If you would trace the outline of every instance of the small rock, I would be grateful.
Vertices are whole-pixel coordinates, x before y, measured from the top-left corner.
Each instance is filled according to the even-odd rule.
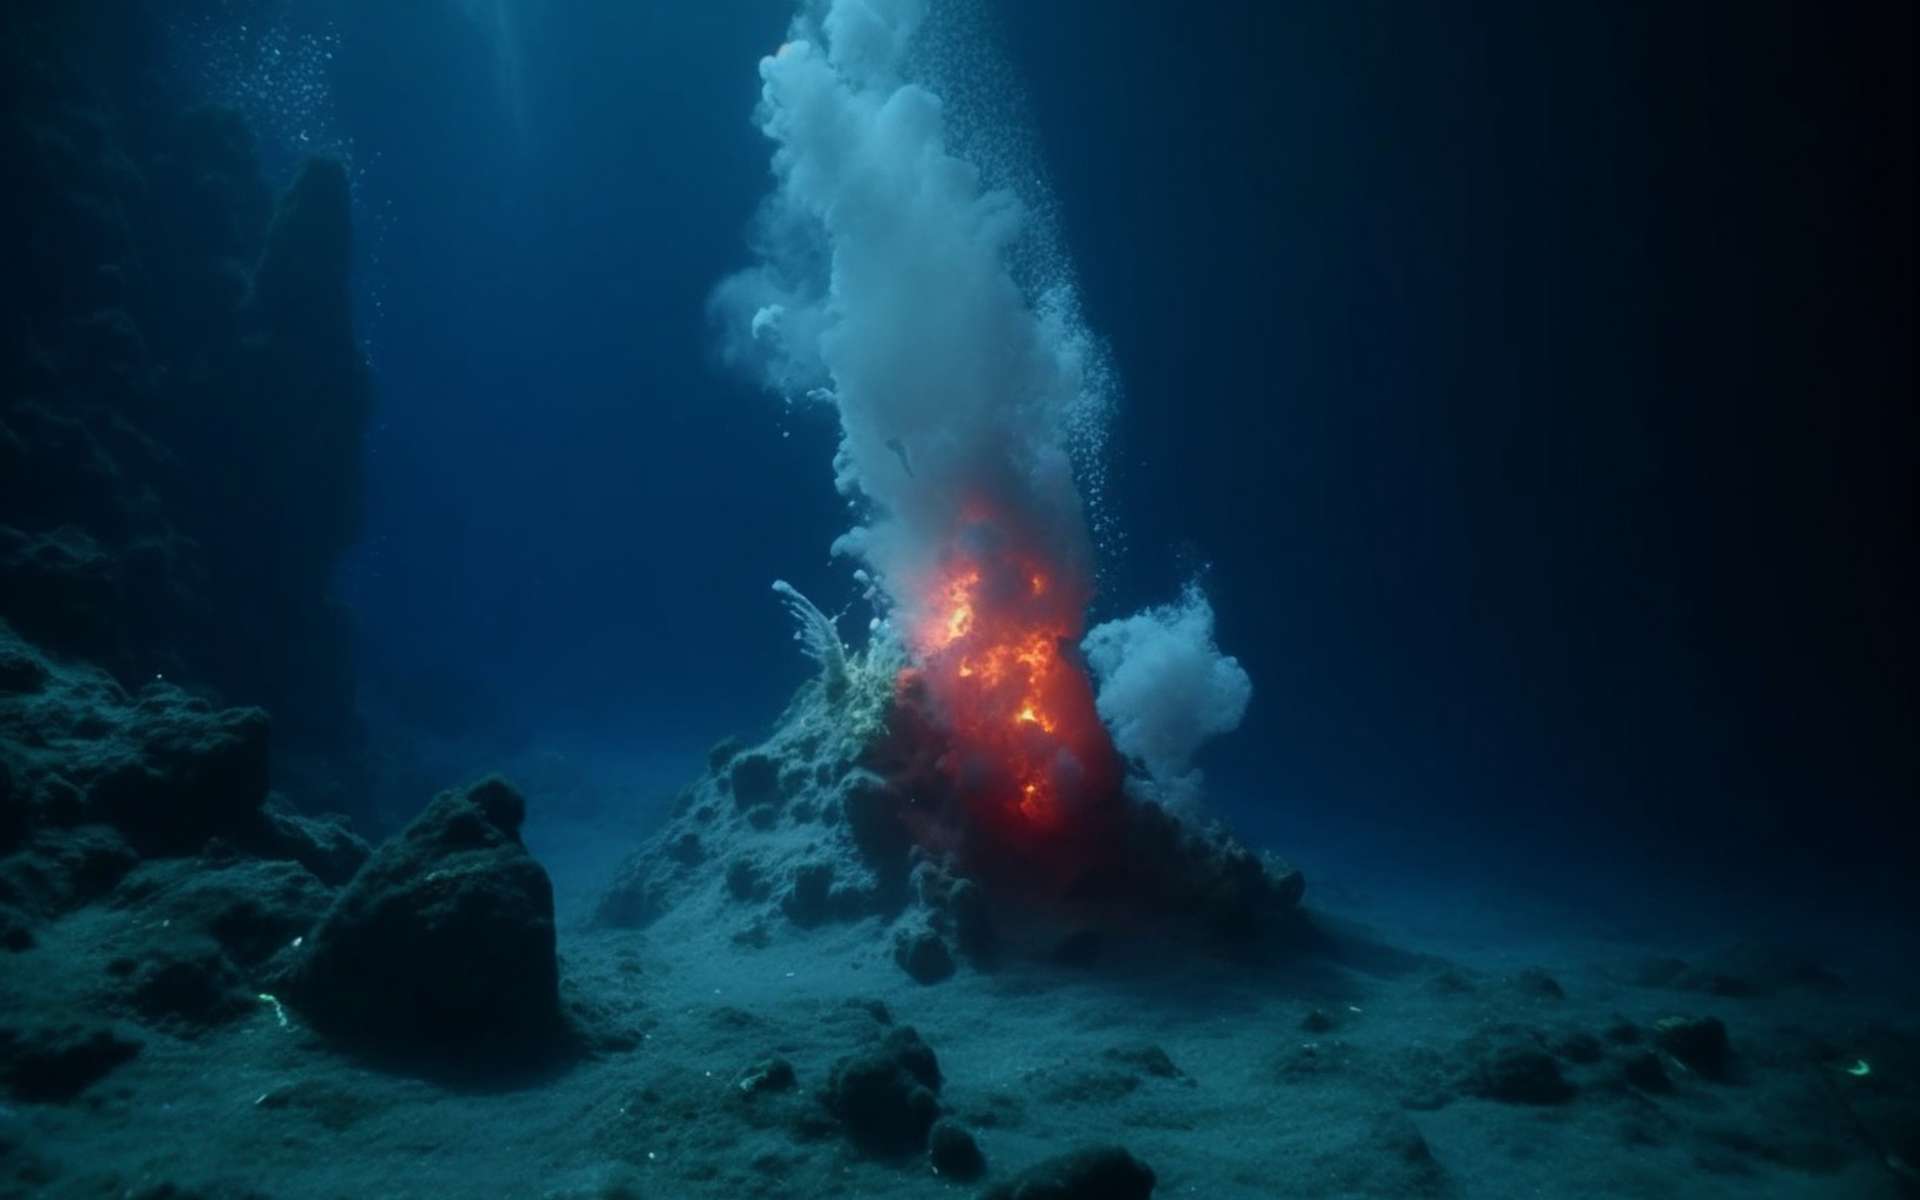
[[[840,808],[857,847],[868,863],[876,865],[905,863],[913,838],[899,817],[907,799],[898,789],[872,773],[863,771],[849,776],[840,785]]]
[[[1133,1045],[1109,1048],[1103,1055],[1107,1060],[1133,1067],[1157,1078],[1178,1078],[1183,1074],[1162,1047],[1152,1044]]]
[[[841,1121],[850,1140],[870,1154],[892,1156],[921,1149],[940,1110],[936,1094],[942,1078],[933,1052],[910,1026],[894,1028],[883,1041],[879,1049],[842,1058],[832,1066],[822,1103]]]
[[[1673,1084],[1659,1056],[1655,1052],[1643,1050],[1629,1057],[1622,1066],[1622,1077],[1631,1085],[1644,1091],[1655,1093],[1667,1093],[1673,1091]]]
[[[883,1047],[899,1066],[919,1082],[931,1090],[938,1091],[943,1084],[943,1076],[934,1053],[912,1026],[893,1028],[884,1038]]]
[[[808,927],[820,924],[832,915],[830,897],[834,876],[834,868],[830,862],[807,862],[794,869],[789,890],[781,902],[782,909],[795,924]]]
[[[1707,1079],[1722,1080],[1726,1078],[1731,1055],[1730,1044],[1725,1025],[1717,1017],[1693,1018],[1681,1016],[1669,1016],[1654,1023],[1654,1041],[1677,1060]]]
[[[1554,1051],[1561,1057],[1571,1062],[1585,1065],[1597,1062],[1603,1057],[1605,1052],[1600,1040],[1592,1034],[1585,1031],[1577,1030],[1564,1033],[1554,1044]]]
[[[714,744],[708,751],[709,768],[717,775],[738,755],[743,745],[737,737],[729,735]]]
[[[1012,1179],[987,1191],[982,1200],[1149,1200],[1158,1181],[1152,1169],[1115,1144],[1085,1148],[1042,1161]]]
[[[1603,1036],[1608,1042],[1618,1045],[1639,1045],[1643,1039],[1643,1033],[1639,1027],[1624,1018],[1616,1018],[1603,1032]]]
[[[1472,994],[1476,989],[1473,983],[1458,971],[1452,968],[1447,968],[1439,972],[1426,981],[1426,989],[1435,995],[1450,996]]]
[[[1440,1181],[1440,1168],[1428,1142],[1413,1121],[1400,1112],[1382,1114],[1369,1122],[1368,1143],[1389,1160],[1396,1161],[1411,1172],[1410,1182],[1415,1183],[1417,1192],[1430,1194],[1438,1189],[1434,1185]]]
[[[974,1136],[963,1126],[951,1119],[944,1118],[935,1122],[928,1133],[928,1154],[931,1167],[938,1174],[964,1182],[978,1178],[985,1170],[985,1159]]]
[[[1562,1103],[1574,1096],[1574,1088],[1562,1075],[1558,1062],[1545,1051],[1527,1045],[1510,1045],[1496,1049],[1476,1067],[1468,1081],[1469,1090],[1487,1098],[1505,1102],[1542,1105]]]
[[[735,858],[727,867],[725,881],[728,892],[734,899],[743,902],[766,899],[771,891],[757,864],[749,858]]]
[[[895,961],[907,974],[919,983],[929,985],[943,981],[952,976],[955,970],[954,960],[945,942],[939,935],[927,929],[901,931],[896,936],[894,950]]]
[[[778,784],[778,768],[773,758],[764,752],[755,751],[740,755],[732,761],[729,773],[736,806],[747,810],[758,804],[776,804],[780,798]]]
[[[1322,1009],[1313,1009],[1304,1016],[1300,1024],[1301,1030],[1311,1033],[1325,1033],[1333,1031],[1337,1026],[1335,1019]]]
[[[1544,969],[1534,967],[1525,969],[1515,976],[1511,982],[1515,989],[1524,994],[1545,1000],[1561,1000],[1565,998],[1565,991],[1555,978]]]

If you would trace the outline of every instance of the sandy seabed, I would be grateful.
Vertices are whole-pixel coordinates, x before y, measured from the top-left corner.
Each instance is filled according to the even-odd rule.
[[[641,932],[591,929],[585,917],[616,841],[572,826],[532,826],[528,841],[556,868],[566,986],[638,1036],[636,1045],[509,1088],[469,1090],[357,1065],[264,1001],[255,1016],[188,1039],[150,1032],[142,1053],[70,1105],[11,1103],[0,1109],[0,1194],[87,1197],[925,1197],[976,1194],[1046,1157],[1092,1143],[1119,1143],[1155,1171],[1158,1197],[1900,1197],[1913,1187],[1890,1161],[1914,1108],[1907,1080],[1920,1064],[1910,1009],[1822,969],[1757,951],[1715,952],[1583,938],[1513,950],[1411,939],[1314,910],[1325,936],[1315,949],[1260,966],[1192,946],[1116,943],[1090,968],[1018,960],[926,987],[899,970],[880,920],[791,931],[756,949],[696,905],[672,911]],[[819,1119],[819,1095],[834,1062],[900,1026],[914,1027],[939,1057],[942,1109],[973,1132],[988,1161],[984,1177],[964,1182],[936,1173],[923,1155],[871,1156]],[[91,907],[45,927],[36,947],[6,960],[0,1007],[85,1004],[85,982],[66,969],[125,915]],[[1730,1055],[1711,1079],[1663,1045],[1662,1022],[1677,1016],[1723,1021]],[[791,1090],[754,1090],[755,1067],[777,1056],[795,1069]]]

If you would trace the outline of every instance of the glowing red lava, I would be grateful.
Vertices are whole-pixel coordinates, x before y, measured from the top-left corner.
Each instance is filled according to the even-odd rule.
[[[983,521],[962,530],[939,569],[919,586],[919,601],[908,610],[907,638],[917,664],[902,676],[923,680],[951,744],[942,764],[977,820],[1001,834],[1072,834],[1077,805],[1108,794],[1119,779],[1117,758],[1095,707],[1091,682],[1074,649],[1083,631],[1086,591],[1029,550],[1010,545],[1003,528]]]

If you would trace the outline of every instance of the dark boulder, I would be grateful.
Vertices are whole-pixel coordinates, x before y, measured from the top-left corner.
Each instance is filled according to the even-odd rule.
[[[972,1134],[961,1124],[951,1119],[944,1118],[935,1122],[928,1134],[928,1161],[935,1173],[944,1177],[964,1182],[978,1178],[985,1171],[985,1158]]]
[[[1312,1009],[1302,1019],[1300,1025],[1302,1031],[1310,1033],[1321,1034],[1333,1031],[1337,1026],[1335,1019],[1323,1009]]]
[[[1089,1147],[1042,1161],[1013,1179],[988,1190],[982,1200],[1149,1200],[1158,1181],[1153,1170],[1120,1146],[1108,1145]]]
[[[1565,1078],[1556,1059],[1546,1051],[1530,1045],[1514,1044],[1494,1048],[1473,1067],[1466,1082],[1467,1090],[1483,1097],[1508,1103],[1543,1105],[1563,1103],[1573,1097],[1575,1089]]]
[[[552,889],[548,876],[519,839],[525,800],[506,782],[491,777],[464,790],[442,793],[401,833],[381,847],[335,902],[290,968],[284,992],[297,1008],[322,1033],[382,1051],[439,1056],[459,1053],[477,1070],[496,1062],[523,1062],[558,1049],[568,1035],[559,1000]]]
[[[918,983],[931,985],[950,978],[956,970],[954,960],[944,940],[930,929],[900,930],[895,936],[894,959],[901,968]]]
[[[1705,1078],[1723,1082],[1728,1077],[1731,1055],[1730,1041],[1724,1023],[1715,1017],[1696,1018],[1672,1015],[1654,1023],[1654,1041],[1681,1063]]]
[[[756,805],[776,803],[780,796],[778,782],[778,767],[774,759],[764,752],[756,751],[740,755],[732,760],[729,775],[736,805],[744,810]]]
[[[939,1113],[938,1093],[942,1079],[935,1055],[912,1027],[902,1026],[890,1030],[877,1049],[841,1058],[832,1065],[822,1103],[841,1123],[849,1139],[867,1153],[889,1157],[921,1150]]]
[[[1622,1076],[1627,1083],[1643,1091],[1654,1093],[1667,1093],[1673,1091],[1673,1084],[1659,1056],[1652,1051],[1642,1050],[1628,1057],[1622,1066]]]

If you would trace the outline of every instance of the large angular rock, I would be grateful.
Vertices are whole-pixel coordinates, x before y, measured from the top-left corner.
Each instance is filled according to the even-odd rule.
[[[568,1032],[560,1010],[552,890],[549,878],[519,838],[526,802],[507,782],[491,777],[464,790],[441,793],[411,825],[380,848],[334,903],[289,969],[284,992],[303,1016],[324,1033],[378,1051],[464,1056],[474,1063],[529,1059],[559,1048]]]

